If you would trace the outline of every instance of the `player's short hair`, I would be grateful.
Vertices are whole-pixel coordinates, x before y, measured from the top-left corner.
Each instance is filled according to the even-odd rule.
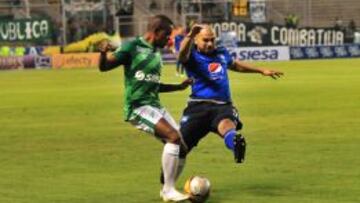
[[[152,17],[151,17],[148,24],[147,29],[150,32],[157,32],[161,30],[165,30],[173,27],[174,25],[171,19],[164,15],[156,15]]]

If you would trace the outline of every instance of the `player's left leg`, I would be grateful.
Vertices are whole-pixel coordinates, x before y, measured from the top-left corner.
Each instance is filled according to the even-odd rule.
[[[166,122],[169,126],[168,125],[169,130],[171,128],[177,135],[178,141],[176,142],[179,146],[179,149],[177,153],[177,161],[176,165],[174,165],[170,166],[168,159],[172,158],[163,153],[163,157],[162,174],[162,184],[163,186],[160,192],[160,197],[165,201],[169,200],[176,201],[184,200],[188,198],[188,196],[183,196],[173,189],[176,181],[183,168],[185,164],[185,157],[181,156],[180,148],[181,148],[186,150],[186,147],[182,139],[180,131],[179,132],[179,127],[175,121],[172,117],[166,110],[164,107],[161,111],[162,117]],[[171,188],[170,188],[168,183],[171,178],[172,183],[173,181]],[[160,134],[165,134],[158,131],[155,133]],[[165,147],[169,144],[167,143],[166,142]],[[174,199],[174,195],[176,196]]]
[[[176,202],[183,201],[189,198],[189,196],[185,194],[180,193],[175,187],[175,179],[177,171],[179,161],[180,141],[180,136],[178,130],[177,130],[163,118],[162,117],[155,126],[155,135],[166,142],[163,151],[161,160],[162,164],[162,169],[164,173],[164,184],[162,189],[161,194],[162,199],[166,202],[168,201],[172,201]]]
[[[245,139],[241,134],[237,133],[235,124],[232,120],[228,118],[225,118],[219,122],[218,127],[218,132],[221,137],[223,137],[226,147],[234,152],[234,156],[235,160],[236,163],[240,163],[244,162],[246,145]]]
[[[181,139],[178,127],[172,125],[165,117],[163,113],[163,110],[152,106],[147,105],[134,109],[134,110],[130,119],[129,118],[130,123],[139,129],[153,134],[165,143],[161,159],[162,167],[164,174],[164,183],[162,191],[162,199],[165,201],[176,201],[174,202],[182,201],[188,198],[188,195],[182,194],[176,190],[175,185],[175,180],[179,159],[179,155]]]
[[[184,145],[181,144],[180,147],[179,158],[178,167],[176,172],[175,181],[177,181],[181,174],[185,166],[186,162],[186,156],[188,152],[187,149],[185,149]],[[162,169],[161,167],[160,177],[160,181],[161,185],[164,185],[165,180],[164,179],[164,174]],[[162,193],[160,193],[160,196],[162,196]]]
[[[164,107],[162,110],[162,113],[165,120],[177,130],[180,136],[180,150],[178,166],[176,175],[175,180],[176,181],[179,177],[182,172],[186,162],[186,156],[188,149],[188,147],[183,138],[182,134],[179,129],[180,128],[179,126],[174,119],[170,114]]]
[[[180,147],[179,161],[178,168],[176,176],[176,181],[182,172],[186,162],[186,157],[193,147],[195,147],[201,139],[207,135],[210,130],[209,124],[210,122],[208,109],[208,105],[200,103],[189,103],[187,107],[184,109],[182,117],[180,124],[180,132],[182,143]],[[171,123],[175,126],[177,126],[176,122],[172,118],[165,115],[164,117]],[[164,185],[164,179],[163,172],[161,172],[160,177],[160,183]]]
[[[242,124],[239,118],[238,112],[235,107],[230,104],[225,104],[223,105],[215,105],[213,109],[216,109],[216,115],[212,123],[212,127],[213,131],[218,133],[223,139],[226,147],[234,152],[235,162],[238,163],[242,163],[244,160],[246,144],[244,137],[236,131],[242,129]]]

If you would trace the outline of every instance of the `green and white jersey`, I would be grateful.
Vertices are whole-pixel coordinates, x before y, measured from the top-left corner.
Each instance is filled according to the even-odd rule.
[[[134,109],[141,106],[148,105],[160,108],[162,107],[159,100],[159,91],[162,62],[160,52],[156,51],[152,45],[147,42],[141,37],[137,37],[136,39],[124,44],[113,53],[118,62],[125,66],[124,72],[125,74],[125,103],[124,107],[126,120],[129,120],[131,114]]]

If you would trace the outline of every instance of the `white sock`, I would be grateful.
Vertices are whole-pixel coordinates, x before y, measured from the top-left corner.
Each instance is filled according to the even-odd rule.
[[[167,192],[175,188],[175,180],[177,172],[179,160],[179,156],[180,146],[176,144],[168,143],[167,142],[164,146],[162,157],[162,167],[164,175],[164,181],[163,192]]]
[[[180,158],[179,161],[176,175],[175,180],[176,181],[180,176],[184,168],[186,161],[186,159],[184,158]]]

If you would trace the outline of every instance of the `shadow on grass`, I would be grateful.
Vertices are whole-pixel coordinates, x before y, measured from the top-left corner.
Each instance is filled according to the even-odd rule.
[[[209,199],[208,203],[223,202],[235,202],[239,203],[244,202],[248,202],[252,199],[267,199],[270,197],[280,197],[289,195],[293,192],[289,186],[289,185],[276,182],[269,182],[263,181],[265,182],[244,183],[234,184],[221,185],[223,186],[220,188],[213,188],[211,197]]]

